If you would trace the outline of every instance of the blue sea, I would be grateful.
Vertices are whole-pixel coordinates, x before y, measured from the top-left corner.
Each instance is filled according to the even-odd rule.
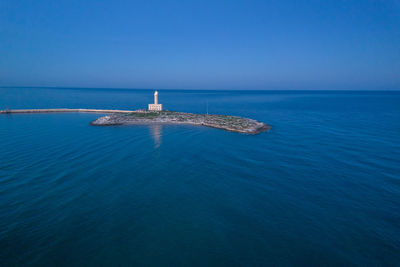
[[[0,266],[34,265],[39,266],[341,266],[400,266],[400,91],[227,91],[159,90],[159,101],[166,109],[205,114],[208,102],[209,113],[237,115],[257,119],[272,126],[271,131],[253,136],[198,126],[182,125],[152,125],[97,127],[88,125],[101,114],[38,114],[0,115]],[[153,99],[153,90],[52,88],[0,88],[0,109],[37,108],[77,108],[134,109],[145,108]]]

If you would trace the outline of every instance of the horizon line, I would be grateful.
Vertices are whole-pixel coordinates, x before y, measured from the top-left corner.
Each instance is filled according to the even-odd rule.
[[[63,86],[0,86],[0,88],[30,88],[37,89],[35,88],[50,89],[85,89],[118,90],[166,90],[199,91],[400,91],[400,89],[360,89],[193,89],[161,88],[157,87],[153,88],[139,88],[117,87],[83,87],[75,86],[71,87]]]

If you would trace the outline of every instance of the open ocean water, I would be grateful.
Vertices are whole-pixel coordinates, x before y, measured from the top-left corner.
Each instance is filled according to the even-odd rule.
[[[28,265],[47,266],[250,266],[283,265],[314,266],[319,265],[400,266],[400,92],[314,91],[196,91],[160,90],[159,99],[166,109],[205,114],[207,101],[210,113],[238,115],[257,119],[273,126],[269,132],[252,136],[197,126],[155,125],[108,127],[95,127],[88,124],[101,114],[32,114],[0,116],[0,266]],[[134,109],[144,108],[154,99],[152,90],[0,88],[0,108],[79,108]]]

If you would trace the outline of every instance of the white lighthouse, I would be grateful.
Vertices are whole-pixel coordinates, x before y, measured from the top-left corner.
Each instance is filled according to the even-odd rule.
[[[155,91],[154,96],[154,104],[156,104],[157,106],[158,102],[158,91]]]
[[[154,104],[149,104],[148,106],[148,110],[151,111],[162,111],[162,104],[158,104],[158,91],[155,91],[154,94]]]

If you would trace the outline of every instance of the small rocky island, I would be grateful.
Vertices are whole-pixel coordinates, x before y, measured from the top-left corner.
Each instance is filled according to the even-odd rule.
[[[164,110],[158,111],[139,110],[131,113],[116,113],[101,117],[91,122],[91,125],[99,126],[122,125],[147,124],[154,123],[161,124],[184,124],[199,125],[221,129],[229,131],[250,134],[257,134],[269,130],[271,127],[261,122],[251,119],[234,116],[224,115],[208,115],[178,112]]]
[[[0,115],[22,114],[26,113],[30,114],[39,113],[64,113],[73,112],[94,113],[109,114],[91,122],[90,125],[99,126],[121,125],[144,124],[184,124],[199,125],[221,129],[233,132],[236,132],[248,134],[257,134],[261,132],[268,131],[271,127],[264,123],[252,119],[235,116],[225,115],[219,115],[199,114],[178,112],[163,110],[163,105],[158,103],[158,92],[155,90],[154,97],[154,104],[149,104],[148,109],[130,110],[89,109],[71,108],[39,109],[11,109],[0,110]]]

